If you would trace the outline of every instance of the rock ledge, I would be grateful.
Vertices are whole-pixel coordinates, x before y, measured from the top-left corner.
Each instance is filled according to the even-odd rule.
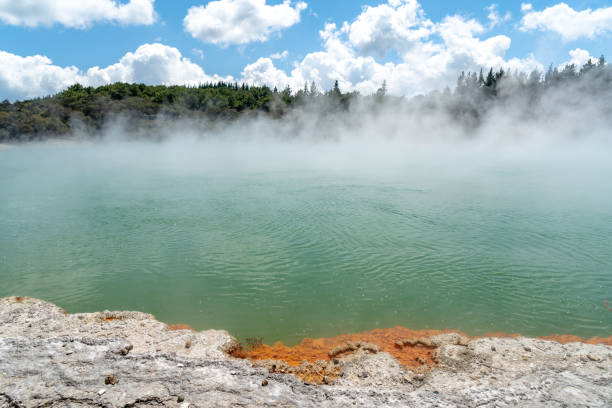
[[[385,352],[372,353],[361,349],[336,361],[341,374],[332,385],[312,386],[290,375],[274,374],[247,361],[232,358],[227,355],[237,343],[227,332],[214,330],[205,331],[173,330],[150,315],[137,312],[107,312],[68,315],[57,306],[37,299],[12,297],[0,299],[0,408],[17,407],[234,407],[281,407],[294,406],[317,407],[356,406],[394,407],[419,406],[453,407],[458,406],[500,407],[509,406],[560,407],[575,406],[612,407],[612,346],[579,343],[561,344],[551,341],[522,338],[487,338],[464,342],[441,338],[433,339],[441,344],[436,353],[438,366],[426,373],[416,373],[406,369]]]

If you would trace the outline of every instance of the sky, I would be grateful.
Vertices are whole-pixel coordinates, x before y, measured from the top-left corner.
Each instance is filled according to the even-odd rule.
[[[390,94],[410,96],[454,85],[460,72],[492,67],[530,72],[535,69],[543,71],[551,64],[562,66],[568,63],[583,64],[589,59],[612,54],[612,3],[599,0],[559,1],[508,1],[496,3],[489,1],[375,0],[48,0],[0,0],[0,99],[18,100],[54,94],[77,82],[90,87],[116,82],[133,82],[151,84],[196,84],[224,80],[296,90],[314,81],[320,89],[329,89],[337,79],[342,90],[374,93],[385,80]]]

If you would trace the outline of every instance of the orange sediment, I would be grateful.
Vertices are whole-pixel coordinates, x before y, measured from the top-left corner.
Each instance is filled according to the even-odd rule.
[[[231,353],[235,357],[253,360],[281,360],[292,366],[298,366],[305,360],[313,363],[322,360],[327,361],[333,358],[329,353],[334,348],[347,342],[365,342],[373,344],[379,347],[381,351],[390,353],[401,364],[412,367],[416,367],[426,364],[434,364],[433,357],[434,347],[429,347],[421,344],[401,347],[396,345],[396,341],[406,338],[412,338],[416,339],[421,337],[428,338],[435,335],[447,333],[456,333],[465,336],[460,330],[411,330],[400,326],[392,328],[384,329],[376,329],[371,331],[353,334],[346,334],[330,338],[320,338],[316,339],[306,338],[300,343],[293,347],[289,347],[280,342],[270,345],[262,344],[252,348],[239,348]]]
[[[379,347],[380,351],[387,352],[403,365],[414,368],[426,365],[435,365],[434,356],[435,347],[418,344],[400,347],[396,342],[402,339],[412,339],[425,338],[446,333],[455,333],[468,338],[464,333],[458,330],[412,330],[399,326],[394,328],[382,329],[376,329],[371,331],[353,334],[345,334],[330,338],[304,339],[297,345],[293,347],[289,347],[280,342],[271,345],[259,344],[253,347],[239,347],[230,354],[235,357],[256,361],[265,360],[281,360],[292,366],[299,366],[304,360],[313,363],[321,360],[326,361],[332,360],[335,356],[330,356],[331,350],[348,342],[365,342],[373,344]],[[555,341],[560,343],[581,342],[591,344],[597,344],[612,345],[612,336],[606,338],[596,337],[587,340],[577,336],[569,335],[552,335],[539,337],[538,339]],[[479,337],[515,338],[521,336],[520,334],[509,334],[498,332]]]

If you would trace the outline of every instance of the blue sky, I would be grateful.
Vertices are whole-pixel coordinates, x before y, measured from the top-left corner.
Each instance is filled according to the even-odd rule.
[[[453,83],[458,71],[488,66],[503,66],[524,70],[541,69],[551,63],[560,64],[570,61],[581,63],[587,58],[612,53],[612,5],[605,1],[540,1],[495,3],[490,1],[372,0],[297,1],[261,0],[134,0],[130,9],[119,10],[129,1],[107,0],[0,0],[0,99],[14,99],[44,95],[59,91],[72,81],[94,86],[118,80],[165,83],[195,83],[219,78],[269,85],[300,87],[305,82],[315,81],[324,89],[338,78],[343,88],[368,92],[376,88],[382,80],[388,80],[391,92],[398,94],[415,94]],[[188,29],[184,19],[192,8],[198,11]],[[224,31],[239,29],[236,36],[226,38]],[[211,21],[221,24],[220,31],[210,30]],[[136,54],[130,60],[121,61],[128,53]],[[88,73],[91,67],[99,67],[99,71]],[[140,48],[148,44],[156,47]]]

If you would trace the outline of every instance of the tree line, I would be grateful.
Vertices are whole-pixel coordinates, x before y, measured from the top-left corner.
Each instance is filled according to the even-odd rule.
[[[327,115],[350,111],[352,105],[357,102],[374,112],[390,105],[405,107],[407,114],[429,109],[443,110],[464,126],[476,126],[491,106],[515,100],[518,94],[523,110],[546,97],[552,89],[564,90],[571,84],[585,91],[585,95],[612,94],[612,69],[603,56],[596,61],[590,60],[581,67],[571,64],[558,68],[550,66],[546,72],[535,71],[528,73],[492,68],[478,72],[461,72],[454,90],[447,89],[411,98],[398,98],[387,95],[387,85],[385,81],[374,95],[364,95],[354,92],[342,93],[337,80],[331,90],[320,91],[314,81],[295,92],[288,87],[283,89],[224,82],[202,84],[198,86],[154,86],[142,84],[115,83],[94,88],[76,84],[55,95],[10,103],[7,99],[0,103],[0,142],[30,141],[69,135],[73,130],[81,130],[84,134],[93,135],[101,133],[106,125],[114,119],[123,118],[127,129],[153,129],[158,118],[195,120],[205,124],[224,123],[244,116],[261,114],[273,118],[280,118],[295,110],[312,106]]]
[[[545,74],[536,69],[528,74],[520,71],[508,72],[501,68],[496,72],[491,67],[485,77],[482,68],[479,73],[473,72],[462,72],[459,76],[457,82],[457,91],[462,92],[468,89],[482,88],[490,91],[494,91],[503,83],[509,81],[522,87],[536,88],[541,86],[548,87],[553,86],[563,81],[573,80],[577,80],[588,77],[592,78],[595,75],[601,76],[610,74],[609,69],[606,69],[606,61],[603,55],[595,62],[590,58],[581,68],[572,63],[566,65],[560,69],[555,67],[551,64]]]

